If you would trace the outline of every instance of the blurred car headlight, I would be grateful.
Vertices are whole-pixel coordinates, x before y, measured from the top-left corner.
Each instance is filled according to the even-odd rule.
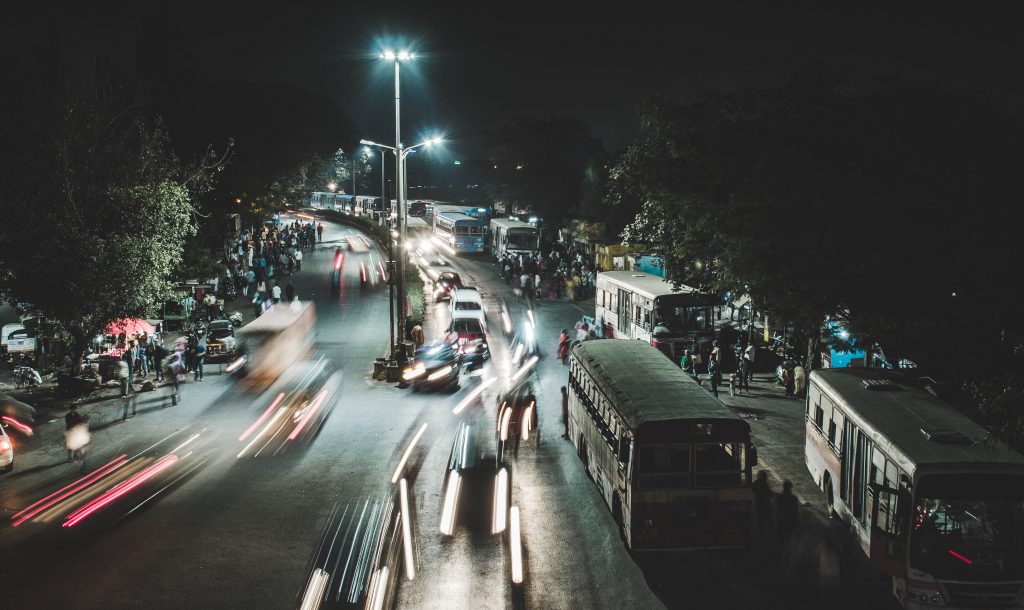
[[[403,373],[403,380],[411,380],[423,375],[425,372],[425,367],[422,363],[418,363],[413,366],[406,369]]]
[[[429,375],[427,378],[428,381],[431,381],[442,378],[448,375],[453,369],[451,365],[445,365]]]

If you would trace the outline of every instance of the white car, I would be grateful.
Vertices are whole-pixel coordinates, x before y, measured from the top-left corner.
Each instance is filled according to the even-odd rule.
[[[12,443],[2,425],[0,425],[0,472],[9,472],[13,469],[14,463],[14,453]]]
[[[469,318],[477,319],[486,328],[485,312],[480,294],[476,289],[470,288],[458,288],[451,293],[450,306],[450,310],[452,319]]]

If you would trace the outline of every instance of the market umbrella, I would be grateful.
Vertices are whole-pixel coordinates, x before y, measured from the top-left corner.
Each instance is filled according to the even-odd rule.
[[[151,334],[155,332],[155,327],[143,319],[133,318],[127,318],[112,322],[106,327],[105,334],[116,334],[125,333],[129,335],[136,335],[144,333]]]

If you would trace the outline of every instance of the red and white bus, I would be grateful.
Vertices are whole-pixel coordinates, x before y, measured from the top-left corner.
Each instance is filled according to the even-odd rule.
[[[737,547],[749,545],[752,513],[751,468],[756,462],[748,423],[711,395],[652,346],[636,341],[585,341],[572,347],[569,366],[569,435],[588,474],[592,477],[619,526],[628,546],[633,549],[683,549]]]
[[[849,525],[850,530],[875,567],[892,577],[892,591],[905,608],[1024,608],[1024,456],[993,440],[987,431],[897,371],[859,368],[817,370],[811,373],[807,390],[805,460],[812,476],[825,493],[829,510]]]

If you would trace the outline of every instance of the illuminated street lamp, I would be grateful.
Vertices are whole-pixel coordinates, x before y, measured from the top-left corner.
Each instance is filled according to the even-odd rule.
[[[336,183],[332,181],[328,183],[327,187],[329,191],[334,192],[337,187]]]
[[[398,223],[397,244],[392,250],[392,257],[398,252],[397,265],[397,279],[391,286],[398,285],[399,314],[397,327],[404,341],[405,313],[404,309],[405,280],[404,269],[407,219],[406,208],[406,159],[409,154],[420,148],[442,143],[444,139],[440,137],[434,137],[417,144],[404,148],[398,148],[368,140],[360,140],[361,145],[381,148],[382,170],[382,202],[383,200],[383,166],[384,150],[396,151],[400,150],[396,169],[399,187],[396,194]],[[395,347],[394,334],[391,343],[393,353]]]

